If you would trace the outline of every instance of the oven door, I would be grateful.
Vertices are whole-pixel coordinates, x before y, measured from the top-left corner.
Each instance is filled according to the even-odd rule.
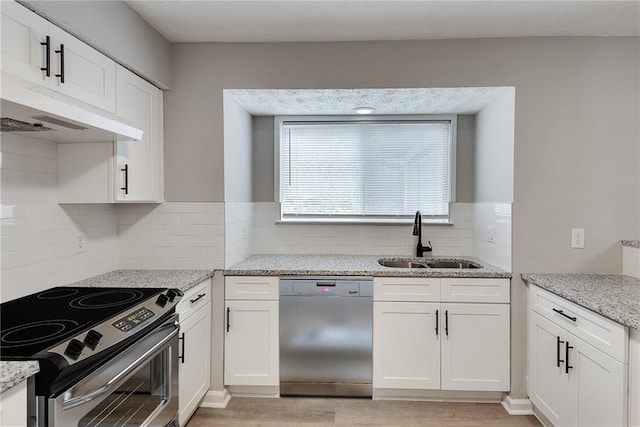
[[[39,411],[38,426],[43,427],[136,426],[161,427],[177,425],[176,418],[178,410],[178,315],[173,316],[119,354],[102,367],[60,395],[56,398],[39,397],[38,405],[47,405],[47,415]]]

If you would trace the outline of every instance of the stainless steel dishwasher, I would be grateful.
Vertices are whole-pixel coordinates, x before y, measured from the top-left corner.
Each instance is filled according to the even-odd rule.
[[[280,278],[280,395],[371,396],[372,386],[372,362],[373,284],[371,278]]]

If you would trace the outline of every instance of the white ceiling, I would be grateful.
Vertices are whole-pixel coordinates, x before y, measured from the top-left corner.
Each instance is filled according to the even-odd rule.
[[[477,0],[467,1],[347,0],[296,0],[292,1],[206,0],[195,1],[181,0],[127,0],[129,5],[171,42],[268,42],[402,40],[544,36],[640,36],[640,1],[559,1],[493,1]]]
[[[252,115],[346,115],[355,114],[352,109],[365,106],[377,108],[375,114],[444,114],[448,113],[469,114],[476,113],[498,98],[512,92],[514,88],[504,87],[470,87],[466,88],[404,88],[382,89],[235,89],[224,91],[225,95],[231,95]]]

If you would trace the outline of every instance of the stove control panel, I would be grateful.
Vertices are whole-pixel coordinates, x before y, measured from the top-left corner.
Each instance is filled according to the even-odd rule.
[[[112,323],[114,327],[124,332],[128,332],[140,324],[154,316],[155,314],[151,311],[145,307],[143,307],[135,311],[122,318],[118,319],[117,321]]]

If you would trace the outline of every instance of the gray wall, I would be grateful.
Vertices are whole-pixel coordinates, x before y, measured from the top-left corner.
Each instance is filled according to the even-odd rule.
[[[514,92],[502,96],[481,110],[476,116],[476,125],[474,185],[476,202],[495,202],[508,203],[513,201],[513,166],[514,144]]]
[[[163,89],[170,88],[172,83],[171,44],[123,1],[87,1],[83,0],[69,1],[34,0],[19,0],[24,4],[105,54]]]
[[[410,87],[510,86],[516,87],[514,168],[512,318],[512,392],[515,397],[525,396],[526,336],[526,288],[519,277],[521,272],[538,271],[619,273],[621,268],[621,251],[618,239],[640,239],[639,208],[639,61],[640,43],[638,38],[525,38],[394,42],[257,44],[247,43],[176,44],[174,50],[174,88],[165,96],[166,199],[172,201],[222,201],[224,196],[223,141],[223,88],[365,88]],[[586,231],[586,249],[570,250],[570,231],[571,227],[584,227]]]
[[[255,116],[253,120],[253,157],[252,162],[253,202],[274,202],[274,151],[275,147],[274,116]],[[474,160],[475,128],[475,115],[459,115],[457,125],[456,188],[457,202],[473,202],[475,164]],[[226,160],[224,165],[228,167]],[[509,173],[513,172],[511,167]],[[226,200],[229,196],[225,195]]]
[[[232,96],[224,95],[224,163],[225,167],[224,182],[224,191],[225,201],[232,202],[248,202],[252,200],[252,117]]]

